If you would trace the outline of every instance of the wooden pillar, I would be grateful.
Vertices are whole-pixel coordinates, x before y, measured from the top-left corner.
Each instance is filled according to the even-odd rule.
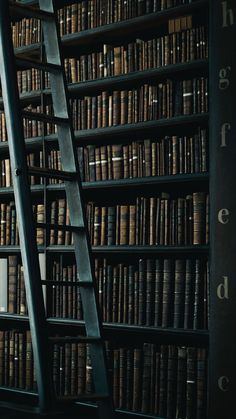
[[[211,276],[210,291],[210,317],[209,392],[209,419],[231,419],[235,410],[236,390],[236,45],[236,0],[210,0],[210,136],[210,212],[211,216],[210,225],[211,232],[210,245]]]

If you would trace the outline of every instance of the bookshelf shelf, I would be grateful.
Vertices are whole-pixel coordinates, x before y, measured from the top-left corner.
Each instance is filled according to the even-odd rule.
[[[139,190],[146,190],[146,187],[150,186],[151,187],[155,186],[162,189],[164,187],[170,189],[177,186],[182,187],[186,185],[191,185],[195,184],[199,188],[208,189],[209,175],[206,171],[206,173],[197,173],[163,176],[159,176],[135,178],[90,182],[82,182],[83,189],[89,197],[92,192],[106,193],[108,189],[113,191],[122,190],[122,191],[129,190],[134,190],[134,188],[139,188]],[[45,186],[40,184],[31,186],[31,191],[33,195],[42,195],[46,189],[48,192],[57,194],[61,192],[64,193],[64,183],[58,184],[50,184]],[[14,197],[13,187],[0,187],[0,197],[10,198]]]
[[[199,187],[199,181],[202,188],[202,184],[207,185],[209,180],[209,176],[208,173],[195,173],[193,174],[185,174],[165,176],[155,176],[151,177],[135,178],[115,180],[88,182],[83,182],[83,189],[86,191],[99,190],[99,193],[102,189],[106,190],[111,188],[116,190],[118,189],[127,190],[125,189],[131,190],[135,187],[139,187],[141,191],[143,186],[144,190],[148,186],[154,186],[167,187],[176,186],[177,184],[181,187],[182,185],[196,183]]]
[[[144,136],[151,135],[157,137],[163,134],[167,135],[174,131],[184,127],[186,131],[191,130],[199,125],[203,126],[207,126],[209,116],[207,112],[201,114],[187,115],[150,121],[140,122],[133,124],[127,124],[108,127],[75,131],[75,138],[77,146],[89,144],[96,144],[99,140],[99,144],[110,144],[114,142],[114,140],[118,143],[122,143],[125,141],[123,140],[131,142],[133,140],[132,135],[138,135],[139,140],[146,137]],[[32,151],[41,149],[45,141],[48,146],[55,147],[57,144],[57,137],[55,133],[44,137],[34,137],[26,139],[26,146],[28,151]],[[9,155],[7,142],[0,142],[0,154],[2,158],[7,158]]]
[[[93,246],[92,248],[93,254],[98,255],[121,255],[121,254],[129,256],[132,255],[144,255],[142,254],[151,255],[166,254],[170,255],[172,254],[176,255],[185,254],[183,255],[189,254],[198,255],[199,253],[204,254],[208,254],[209,249],[209,245],[175,246],[130,246],[120,245],[118,246]],[[70,246],[64,246],[56,245],[47,247],[47,251],[53,253],[60,253],[62,252],[67,253],[71,253],[74,247]]]
[[[123,342],[123,343],[127,342],[135,344],[141,343],[145,337],[145,342],[156,343],[160,339],[167,344],[172,344],[176,343],[183,344],[199,344],[203,346],[208,346],[209,340],[209,332],[206,330],[176,329],[169,327],[170,328],[165,328],[149,326],[140,326],[117,323],[113,323],[103,322],[103,331],[105,339],[111,340],[115,343]],[[85,329],[84,322],[76,320],[49,317],[47,320],[49,329],[51,333],[64,333],[64,329],[68,330],[68,333],[75,334],[79,332],[85,334]],[[13,327],[18,327],[22,329],[27,329],[29,325],[28,317],[26,316],[4,313],[0,313],[0,324],[3,328],[6,322]]]
[[[98,140],[100,144],[104,144],[113,142],[119,140],[123,142],[124,140],[133,135],[138,134],[140,139],[151,133],[155,130],[155,135],[156,137],[165,131],[166,134],[174,129],[176,129],[181,126],[187,128],[192,128],[195,124],[195,126],[207,124],[208,118],[208,114],[201,114],[181,116],[177,116],[172,118],[166,119],[162,119],[151,121],[139,122],[135,124],[126,124],[103,128],[99,128],[86,130],[82,130],[75,132],[76,141],[78,145],[84,145],[89,142],[91,144],[95,144]],[[48,137],[45,137],[46,142]]]

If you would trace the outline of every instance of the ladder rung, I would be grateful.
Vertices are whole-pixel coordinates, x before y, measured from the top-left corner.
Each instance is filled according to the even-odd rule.
[[[49,63],[43,62],[41,62],[37,60],[33,60],[26,58],[24,58],[16,57],[16,64],[18,68],[23,69],[35,68],[46,72],[57,72],[62,71],[61,66]]]
[[[57,343],[61,344],[72,343],[100,343],[102,342],[101,337],[85,336],[74,336],[72,337],[65,336],[61,337],[49,337],[49,341],[53,344],[57,344]]]
[[[39,176],[47,178],[51,178],[63,180],[68,181],[70,181],[76,178],[77,177],[77,173],[75,172],[69,172],[58,170],[46,168],[37,167],[33,166],[29,166],[28,169],[28,175],[32,175]]]
[[[67,118],[58,117],[51,115],[44,114],[35,112],[26,111],[22,111],[22,117],[25,118],[32,120],[35,120],[47,123],[55,124],[56,125],[69,123],[69,119]]]
[[[109,398],[109,395],[107,394],[91,393],[93,394],[83,394],[76,396],[60,396],[57,400],[57,402],[67,403],[72,402],[94,401],[105,400]]]
[[[42,223],[36,223],[36,228],[51,229],[53,229],[63,231],[79,232],[83,232],[85,231],[85,227],[81,226],[75,226],[58,224]]]
[[[10,5],[10,9],[11,13],[14,17],[27,18],[31,18],[49,20],[54,20],[55,18],[54,13],[44,11],[34,7],[16,2],[12,3],[11,1]]]
[[[93,283],[90,281],[78,281],[74,282],[70,281],[64,281],[46,280],[41,280],[41,282],[43,285],[47,285],[52,287],[57,286],[65,286],[82,287],[93,287]]]

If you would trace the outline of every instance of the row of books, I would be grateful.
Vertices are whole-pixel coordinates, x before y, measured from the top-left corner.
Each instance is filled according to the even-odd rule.
[[[138,197],[134,203],[130,204],[111,206],[98,206],[93,203],[88,203],[87,208],[87,216],[91,242],[94,246],[105,245],[186,245],[207,244],[209,227],[208,212],[209,200],[207,194],[203,192],[197,192],[182,198],[173,199],[169,194],[162,194],[158,197],[144,198],[146,197]],[[56,237],[54,233],[54,238],[57,244]],[[64,214],[64,220],[67,218]]]
[[[209,196],[204,192],[195,192],[184,197],[174,198],[167,193],[163,193],[155,197],[137,197],[134,202],[122,205],[104,206],[99,206],[92,202],[88,202],[86,211],[91,242],[93,246],[106,245],[188,245],[207,244],[209,239],[209,222],[208,218],[209,208]],[[68,245],[73,244],[72,233],[56,227],[57,225],[70,225],[69,212],[65,198],[51,201],[49,215],[51,224],[56,226],[48,232],[50,245]],[[0,203],[0,245],[18,245],[19,242],[15,203],[13,201]],[[45,223],[45,211],[44,204],[33,204],[35,223]],[[44,227],[37,226],[37,232],[36,236],[38,245],[43,245],[45,241]]]
[[[145,342],[141,348],[113,347],[107,344],[108,363],[110,370],[115,407],[147,413],[169,418],[203,419],[206,407],[207,367],[207,351],[202,348],[168,345],[156,345]],[[55,344],[53,349],[52,374],[55,393],[60,396],[73,396],[81,394],[91,394],[94,390],[90,353],[88,345],[84,344],[67,343],[63,345]],[[0,331],[0,385],[29,390],[37,390],[33,359],[30,331],[23,332],[13,331]]]
[[[147,414],[151,414],[161,417],[185,419],[203,419],[205,416],[207,389],[207,349],[181,346],[167,345],[156,346],[152,344],[144,343],[142,348],[136,348],[132,349],[126,348],[113,349],[110,356],[113,366],[113,395],[116,406],[134,411],[140,411]]]
[[[105,0],[101,1],[97,0],[90,0],[86,1],[83,1],[77,4],[61,9],[58,14],[60,25],[60,32],[62,35],[81,31],[108,24],[113,23],[151,13],[156,12],[180,5],[191,3],[191,0],[143,0],[139,1],[129,0]]]
[[[103,1],[95,0],[85,0],[68,6],[58,11],[58,17],[60,34],[64,35],[112,23],[159,11],[182,4],[186,4],[191,3],[191,0],[145,0],[141,1],[127,0],[107,0]],[[28,19],[24,18],[17,22],[13,26],[13,43],[15,47],[19,47],[31,44],[41,42],[41,28],[40,21],[36,19]]]
[[[23,118],[23,126],[24,134],[25,138],[36,137],[56,132],[55,125],[51,124],[48,123],[44,125],[42,122],[29,119]],[[4,142],[7,141],[8,136],[7,135],[6,121],[5,114],[4,112],[0,112],[0,141]],[[46,113],[48,115],[52,114],[51,113],[51,105],[47,105],[44,112],[41,106],[33,106],[31,105],[26,108],[27,111],[42,113]]]
[[[129,144],[100,145],[100,146],[91,145],[77,148],[77,153],[80,166],[81,181],[90,182],[105,180],[114,180],[141,177],[159,176],[207,172],[208,168],[207,141],[207,130],[199,128],[192,136],[166,136],[163,138],[153,140],[149,139],[141,141],[133,141]],[[0,187],[8,187],[12,185],[10,162],[8,158],[0,161]],[[49,168],[61,170],[61,162],[60,151],[52,149],[46,153],[45,161],[47,160]],[[29,166],[43,167],[43,151],[27,154],[27,162]],[[31,185],[38,184],[43,184],[43,178],[36,176],[30,176],[29,180]],[[62,183],[62,181],[57,179],[48,179],[50,184]]]
[[[139,177],[171,175],[189,173],[207,172],[208,168],[207,141],[207,133],[205,129],[199,128],[192,136],[168,136],[155,140],[133,141],[129,144],[118,144],[97,146],[93,145],[86,146],[82,148],[78,148],[78,155],[81,167],[82,179],[87,182],[103,180],[122,179]],[[53,154],[54,159],[50,161],[50,167],[60,168],[60,155]]]
[[[10,160],[8,159],[3,159],[5,160],[0,160],[0,187],[8,187],[12,186],[12,176],[11,171]],[[29,153],[27,156],[27,162],[28,166],[31,166],[42,167],[43,163],[43,153],[44,152],[41,151],[34,153]],[[29,181],[31,185],[38,184],[43,184],[43,178],[42,178],[38,176],[29,176]]]
[[[103,51],[91,53],[87,55],[81,55],[79,59],[73,58],[67,58],[65,61],[65,66],[68,83],[74,83],[89,80],[125,74],[136,71],[142,71],[167,65],[187,62],[192,60],[203,59],[207,58],[208,45],[207,42],[206,28],[202,26],[193,29],[156,38],[149,40],[136,39],[136,41],[123,46],[113,46],[105,44],[103,47]]]
[[[102,51],[80,56],[80,58],[65,58],[65,67],[66,75],[68,83],[75,83],[83,81],[124,74],[131,72],[145,70],[178,63],[182,63],[193,60],[207,58],[208,45],[206,28],[202,26],[185,31],[171,34],[149,40],[136,39],[136,41],[123,46],[115,46],[104,44]],[[50,85],[48,73],[42,74],[40,70],[34,69],[30,69],[17,72],[17,76],[19,91],[23,93],[50,87]]]
[[[39,43],[41,40],[41,23],[39,19],[34,18],[28,19],[30,18],[24,18],[14,23],[16,24],[12,24],[12,38],[14,47],[18,48],[19,47],[32,44]]]
[[[132,264],[125,262],[120,263],[110,262],[106,259],[95,259],[95,276],[97,280],[99,295],[99,300],[103,321],[110,322],[161,327],[169,327],[191,329],[208,329],[208,315],[209,271],[207,262],[196,259],[141,259],[133,262]]]
[[[111,93],[104,91],[100,94],[95,96],[85,96],[79,99],[71,99],[70,102],[74,130],[99,128],[112,126],[120,124],[125,124],[143,122],[150,120],[155,120],[177,116],[208,112],[208,80],[204,77],[181,81],[176,81],[168,80],[162,83],[156,85],[150,84],[145,84],[139,87],[128,90],[114,91]],[[24,119],[24,131],[25,137],[32,137],[52,134],[56,132],[56,128],[54,124],[50,123],[44,124],[41,122],[28,119]],[[1,141],[6,141],[7,137],[5,118],[4,113],[1,113],[0,126],[0,135]],[[34,112],[42,112],[41,106],[36,106],[29,105],[26,110]],[[45,107],[44,113],[48,114],[52,114],[52,108],[50,104]]]
[[[109,262],[105,259],[95,259],[95,275],[97,283],[100,307],[103,321],[108,322],[161,327],[169,327],[191,329],[208,329],[208,299],[209,277],[208,266],[205,261],[186,259],[140,259],[133,264]],[[81,301],[78,295],[78,288],[54,285],[48,289],[50,301],[48,314],[53,317],[72,318],[82,319],[82,312]],[[53,269],[52,281],[69,281],[76,282],[76,265],[63,265],[58,261],[53,261]]]
[[[11,201],[9,202],[2,202],[0,205],[0,245],[19,245],[19,237],[17,221],[16,214],[15,201]],[[33,204],[33,211],[35,222],[39,223],[44,222],[44,204]],[[36,236],[38,245],[42,245],[44,242],[44,230],[38,227]]]
[[[111,262],[106,259],[95,259],[95,275],[102,318],[105,322],[162,327],[169,327],[191,329],[207,329],[208,322],[209,269],[207,261],[196,259],[137,259],[134,264]],[[77,280],[76,265],[60,260],[52,260],[49,274],[52,284],[43,290],[48,317],[83,319],[83,312],[79,289],[74,284]],[[23,270],[22,265],[17,255],[11,255],[6,259],[7,267],[7,276],[1,280],[7,283],[7,300],[1,304],[8,313],[26,315],[27,309]],[[70,281],[72,285],[56,285],[57,281]]]
[[[73,116],[73,123],[75,130],[96,128],[154,120],[169,118],[176,116],[208,112],[208,80],[203,78],[173,82],[171,79],[157,85],[145,84],[138,88],[134,88],[130,90],[114,91],[110,93],[106,91],[99,95],[93,96],[86,96],[80,99],[75,99],[71,104]]]

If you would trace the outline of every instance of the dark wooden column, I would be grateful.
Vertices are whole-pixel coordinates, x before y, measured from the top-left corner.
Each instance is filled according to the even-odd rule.
[[[210,304],[210,353],[209,360],[210,364],[209,385],[209,419],[227,419],[232,418],[232,414],[235,410],[236,390],[236,45],[236,0],[210,0],[210,206],[211,250],[210,255],[211,263]]]

